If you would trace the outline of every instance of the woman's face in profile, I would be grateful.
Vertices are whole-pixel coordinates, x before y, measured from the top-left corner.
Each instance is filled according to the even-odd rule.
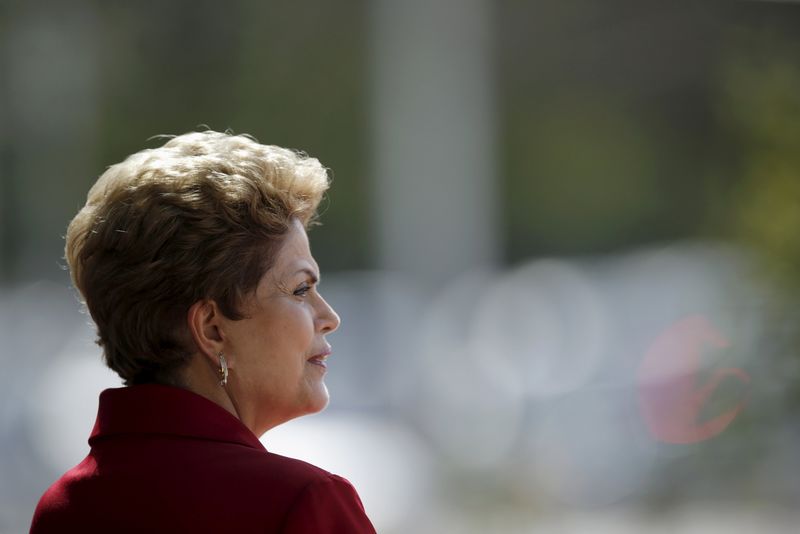
[[[258,435],[281,423],[298,416],[319,411],[327,405],[329,397],[324,381],[326,370],[325,360],[331,349],[324,336],[339,326],[339,317],[318,292],[319,269],[311,254],[305,228],[295,220],[278,251],[272,268],[263,275],[254,293],[243,306],[244,320],[225,320],[224,341],[231,366],[231,379],[228,386],[243,421]]]

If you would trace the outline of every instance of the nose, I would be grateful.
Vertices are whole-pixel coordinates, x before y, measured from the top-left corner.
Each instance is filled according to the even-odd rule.
[[[318,328],[322,333],[327,334],[332,332],[339,328],[341,321],[338,315],[334,310],[322,296],[319,297],[320,303],[320,309],[318,313]]]

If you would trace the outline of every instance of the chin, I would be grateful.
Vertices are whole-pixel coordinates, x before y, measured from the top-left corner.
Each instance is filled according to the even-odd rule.
[[[307,413],[310,414],[319,412],[325,409],[329,403],[329,394],[327,389],[325,385],[323,384],[320,391],[316,391],[310,400]]]

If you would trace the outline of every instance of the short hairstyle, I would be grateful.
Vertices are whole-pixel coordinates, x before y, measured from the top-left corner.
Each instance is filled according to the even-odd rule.
[[[316,210],[330,182],[327,170],[315,159],[285,148],[263,145],[248,136],[204,130],[173,137],[160,148],[142,150],[106,170],[88,192],[87,202],[67,227],[65,252],[74,285],[78,289],[94,321],[107,365],[119,374],[126,385],[155,382],[176,383],[176,371],[188,362],[195,349],[186,320],[190,306],[201,299],[214,299],[226,317],[241,320],[243,299],[254,290],[263,274],[271,267],[278,246],[295,218],[306,228],[316,219]]]

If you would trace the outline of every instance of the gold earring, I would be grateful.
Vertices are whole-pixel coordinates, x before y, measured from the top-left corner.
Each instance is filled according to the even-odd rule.
[[[222,352],[219,352],[218,356],[220,364],[219,372],[220,378],[220,386],[224,387],[227,383],[228,375],[228,368],[226,360]]]

